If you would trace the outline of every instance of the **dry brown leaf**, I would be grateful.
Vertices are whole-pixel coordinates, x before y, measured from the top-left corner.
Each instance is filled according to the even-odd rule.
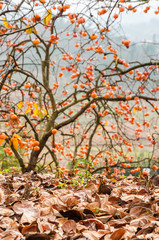
[[[55,230],[56,228],[57,225],[58,227],[58,223],[56,222],[52,223],[44,220],[43,222],[41,219],[38,219],[37,222],[38,229],[39,231],[38,232],[42,233],[49,234]]]
[[[0,239],[5,240],[11,240],[24,239],[23,235],[18,231],[14,231],[13,229],[11,230],[7,230],[1,233],[0,234]]]
[[[70,197],[66,200],[66,204],[68,208],[71,208],[79,203],[79,199],[76,197]]]
[[[109,234],[109,231],[105,230],[104,232],[100,232],[100,233],[96,231],[94,231],[84,230],[82,233],[83,236],[90,240],[99,240],[103,238],[108,232]]]
[[[24,226],[21,231],[23,235],[25,235],[29,233],[34,233],[38,232],[37,223],[32,223],[32,224]]]
[[[79,191],[75,193],[74,192],[74,196],[78,197],[80,200],[80,202],[86,202],[87,200],[87,196],[85,191],[80,191],[82,190]]]
[[[62,226],[63,231],[66,233],[70,233],[71,232],[75,233],[76,231],[76,222],[73,220],[67,220]]]
[[[48,206],[50,207],[44,207],[40,209],[40,216],[44,216],[49,215],[52,211],[52,207]]]
[[[84,230],[88,230],[86,226],[79,224],[81,223],[76,223],[76,228],[78,233],[80,233],[84,231]]]
[[[91,202],[93,203],[88,203],[84,206],[87,206],[85,207],[89,209],[94,213],[96,213],[97,209],[101,208],[100,207],[100,203],[98,202]]]
[[[151,179],[152,183],[156,186],[159,186],[159,175],[155,175],[154,176],[153,175]]]
[[[98,192],[98,186],[95,184],[91,182],[89,183],[85,186],[86,191],[87,190],[91,190],[92,195],[93,194]]]
[[[138,236],[139,235],[144,234],[145,235],[153,232],[156,226],[156,224],[151,223],[153,224],[148,224],[139,231],[138,231],[136,235]]]
[[[145,226],[147,224],[152,222],[147,218],[149,217],[140,217],[142,218],[133,219],[130,223],[131,226],[136,226],[141,228]]]
[[[47,234],[43,234],[37,233],[36,234],[28,235],[26,238],[26,240],[50,240],[50,238]]]
[[[111,185],[103,184],[101,183],[99,186],[98,192],[100,193],[98,194],[106,194],[110,195],[112,190],[112,186]]]
[[[143,188],[144,189],[139,190],[137,194],[140,195],[144,195],[148,193],[148,191],[147,190]]]
[[[21,218],[21,221],[20,221],[22,224],[27,223],[31,223],[37,219],[39,216],[40,218],[40,211],[39,207],[35,207],[33,202],[27,200],[23,200],[23,201],[15,203],[12,208],[13,208],[14,211],[18,214],[23,214]]]
[[[4,192],[0,187],[0,205],[4,204],[5,200],[5,196]]]
[[[106,206],[104,207],[106,208],[101,208],[100,211],[108,215],[110,215],[115,216],[117,212],[117,208],[113,207],[115,206],[108,205]]]
[[[137,207],[131,208],[130,211],[130,215],[132,215],[134,217],[149,216],[153,215],[153,214],[151,210],[152,209],[149,209],[144,207],[138,206]]]
[[[60,198],[55,196],[56,197],[48,197],[44,198],[42,205],[42,207],[51,207],[49,206],[54,207],[58,210],[64,209],[65,208],[65,204],[62,202]]]
[[[95,217],[104,224],[108,222],[112,217],[112,215],[107,215],[103,216],[101,216]]]
[[[113,205],[115,205],[121,202],[122,202],[120,198],[115,196],[110,196],[108,200],[109,200],[109,202]],[[124,201],[123,202],[124,204]]]
[[[64,217],[70,219],[68,220],[72,219],[76,222],[80,221],[80,220],[84,219],[84,217],[83,213],[77,210],[69,210],[67,211],[63,212],[65,211],[60,211],[60,214]]]
[[[129,194],[124,194],[121,196],[121,200],[127,202],[131,201],[135,202],[144,201],[145,200],[145,196],[132,194],[128,195]]]
[[[111,233],[110,239],[113,240],[118,240],[122,239],[122,238],[126,231],[125,229],[119,229],[114,232],[113,233],[112,235]]]
[[[105,226],[104,225],[100,220],[94,219],[85,219],[87,220],[82,220],[78,223],[85,225],[84,226],[88,227],[88,229],[94,231],[92,230],[96,231],[100,229],[101,229],[105,230]]]
[[[7,216],[8,217],[14,215],[14,212],[10,209],[6,207],[0,207],[0,216]]]
[[[26,209],[31,209],[32,211],[34,204],[32,201],[24,200],[23,201],[15,203],[12,208],[17,214],[21,214],[24,213]]]
[[[113,226],[115,228],[120,228],[128,224],[128,222],[126,220],[122,219],[113,219],[115,220],[110,220],[109,222],[110,226]]]

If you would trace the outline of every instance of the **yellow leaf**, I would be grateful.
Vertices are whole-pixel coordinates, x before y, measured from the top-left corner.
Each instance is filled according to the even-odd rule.
[[[38,116],[41,118],[43,118],[43,115],[41,111],[39,109]]]
[[[43,22],[45,25],[49,25],[48,24],[51,19],[51,9],[49,9],[47,11],[47,15],[43,18]]]
[[[38,104],[36,103],[32,105],[36,108],[34,109],[38,109]]]
[[[26,33],[30,35],[32,32],[32,28],[28,28],[31,26],[29,25],[28,25],[25,27],[29,29],[26,29]]]
[[[44,107],[43,109],[44,113],[49,119],[49,115],[46,109]]]
[[[137,111],[135,107],[132,109],[134,110],[134,114],[136,114]]]
[[[37,116],[39,113],[39,109],[37,107],[34,111],[34,115]]]
[[[25,113],[29,113],[31,110],[30,106],[26,109]]]
[[[15,134],[12,136],[20,139],[21,139],[21,136],[17,135],[19,134]]]
[[[9,24],[6,18],[4,17],[2,17],[4,26],[7,28]]]
[[[107,120],[105,120],[105,124],[107,127],[108,124]]]
[[[20,101],[17,106],[18,106],[19,109],[21,109],[23,105],[23,101]]]
[[[33,28],[33,33],[36,34],[38,33],[36,28],[34,26]]]
[[[43,107],[44,114],[47,115],[48,114],[46,109],[44,108]]]
[[[16,138],[14,138],[12,142],[13,146],[15,150],[18,150],[18,139]]]

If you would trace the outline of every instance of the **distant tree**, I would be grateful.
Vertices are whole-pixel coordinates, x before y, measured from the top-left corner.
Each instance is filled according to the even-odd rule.
[[[132,42],[128,39],[115,40],[112,33],[124,12],[135,14],[139,6],[146,13],[150,12],[151,1],[128,1],[123,0],[111,1],[96,1],[88,0],[83,2],[79,0],[75,1],[64,0],[60,1],[50,0],[24,0],[18,1],[9,0],[0,2],[0,18],[1,22],[0,35],[0,46],[1,50],[0,59],[0,122],[1,126],[0,135],[0,144],[7,155],[15,155],[23,172],[34,170],[39,162],[44,167],[49,166],[53,163],[58,167],[61,160],[65,159],[72,162],[73,169],[79,158],[86,159],[86,167],[96,166],[100,162],[105,165],[127,167],[134,161],[140,165],[137,153],[142,150],[147,152],[147,160],[150,166],[157,161],[158,118],[159,114],[158,107],[159,83],[157,78],[159,59],[150,57],[146,62],[138,61],[128,62],[120,57],[120,48],[129,51]],[[154,11],[158,15],[158,9]]]

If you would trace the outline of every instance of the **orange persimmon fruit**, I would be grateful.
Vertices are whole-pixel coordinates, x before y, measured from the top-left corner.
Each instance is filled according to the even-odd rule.
[[[40,40],[36,38],[32,41],[34,45],[38,45],[40,42]]]
[[[51,131],[54,136],[57,132],[57,129],[52,129],[52,131]]]
[[[37,151],[41,148],[39,146],[35,146],[34,149],[34,151]]]

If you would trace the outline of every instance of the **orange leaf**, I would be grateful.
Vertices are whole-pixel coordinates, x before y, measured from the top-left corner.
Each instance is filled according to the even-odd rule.
[[[111,240],[120,240],[122,238],[126,231],[125,229],[119,229],[115,231],[110,237]]]

